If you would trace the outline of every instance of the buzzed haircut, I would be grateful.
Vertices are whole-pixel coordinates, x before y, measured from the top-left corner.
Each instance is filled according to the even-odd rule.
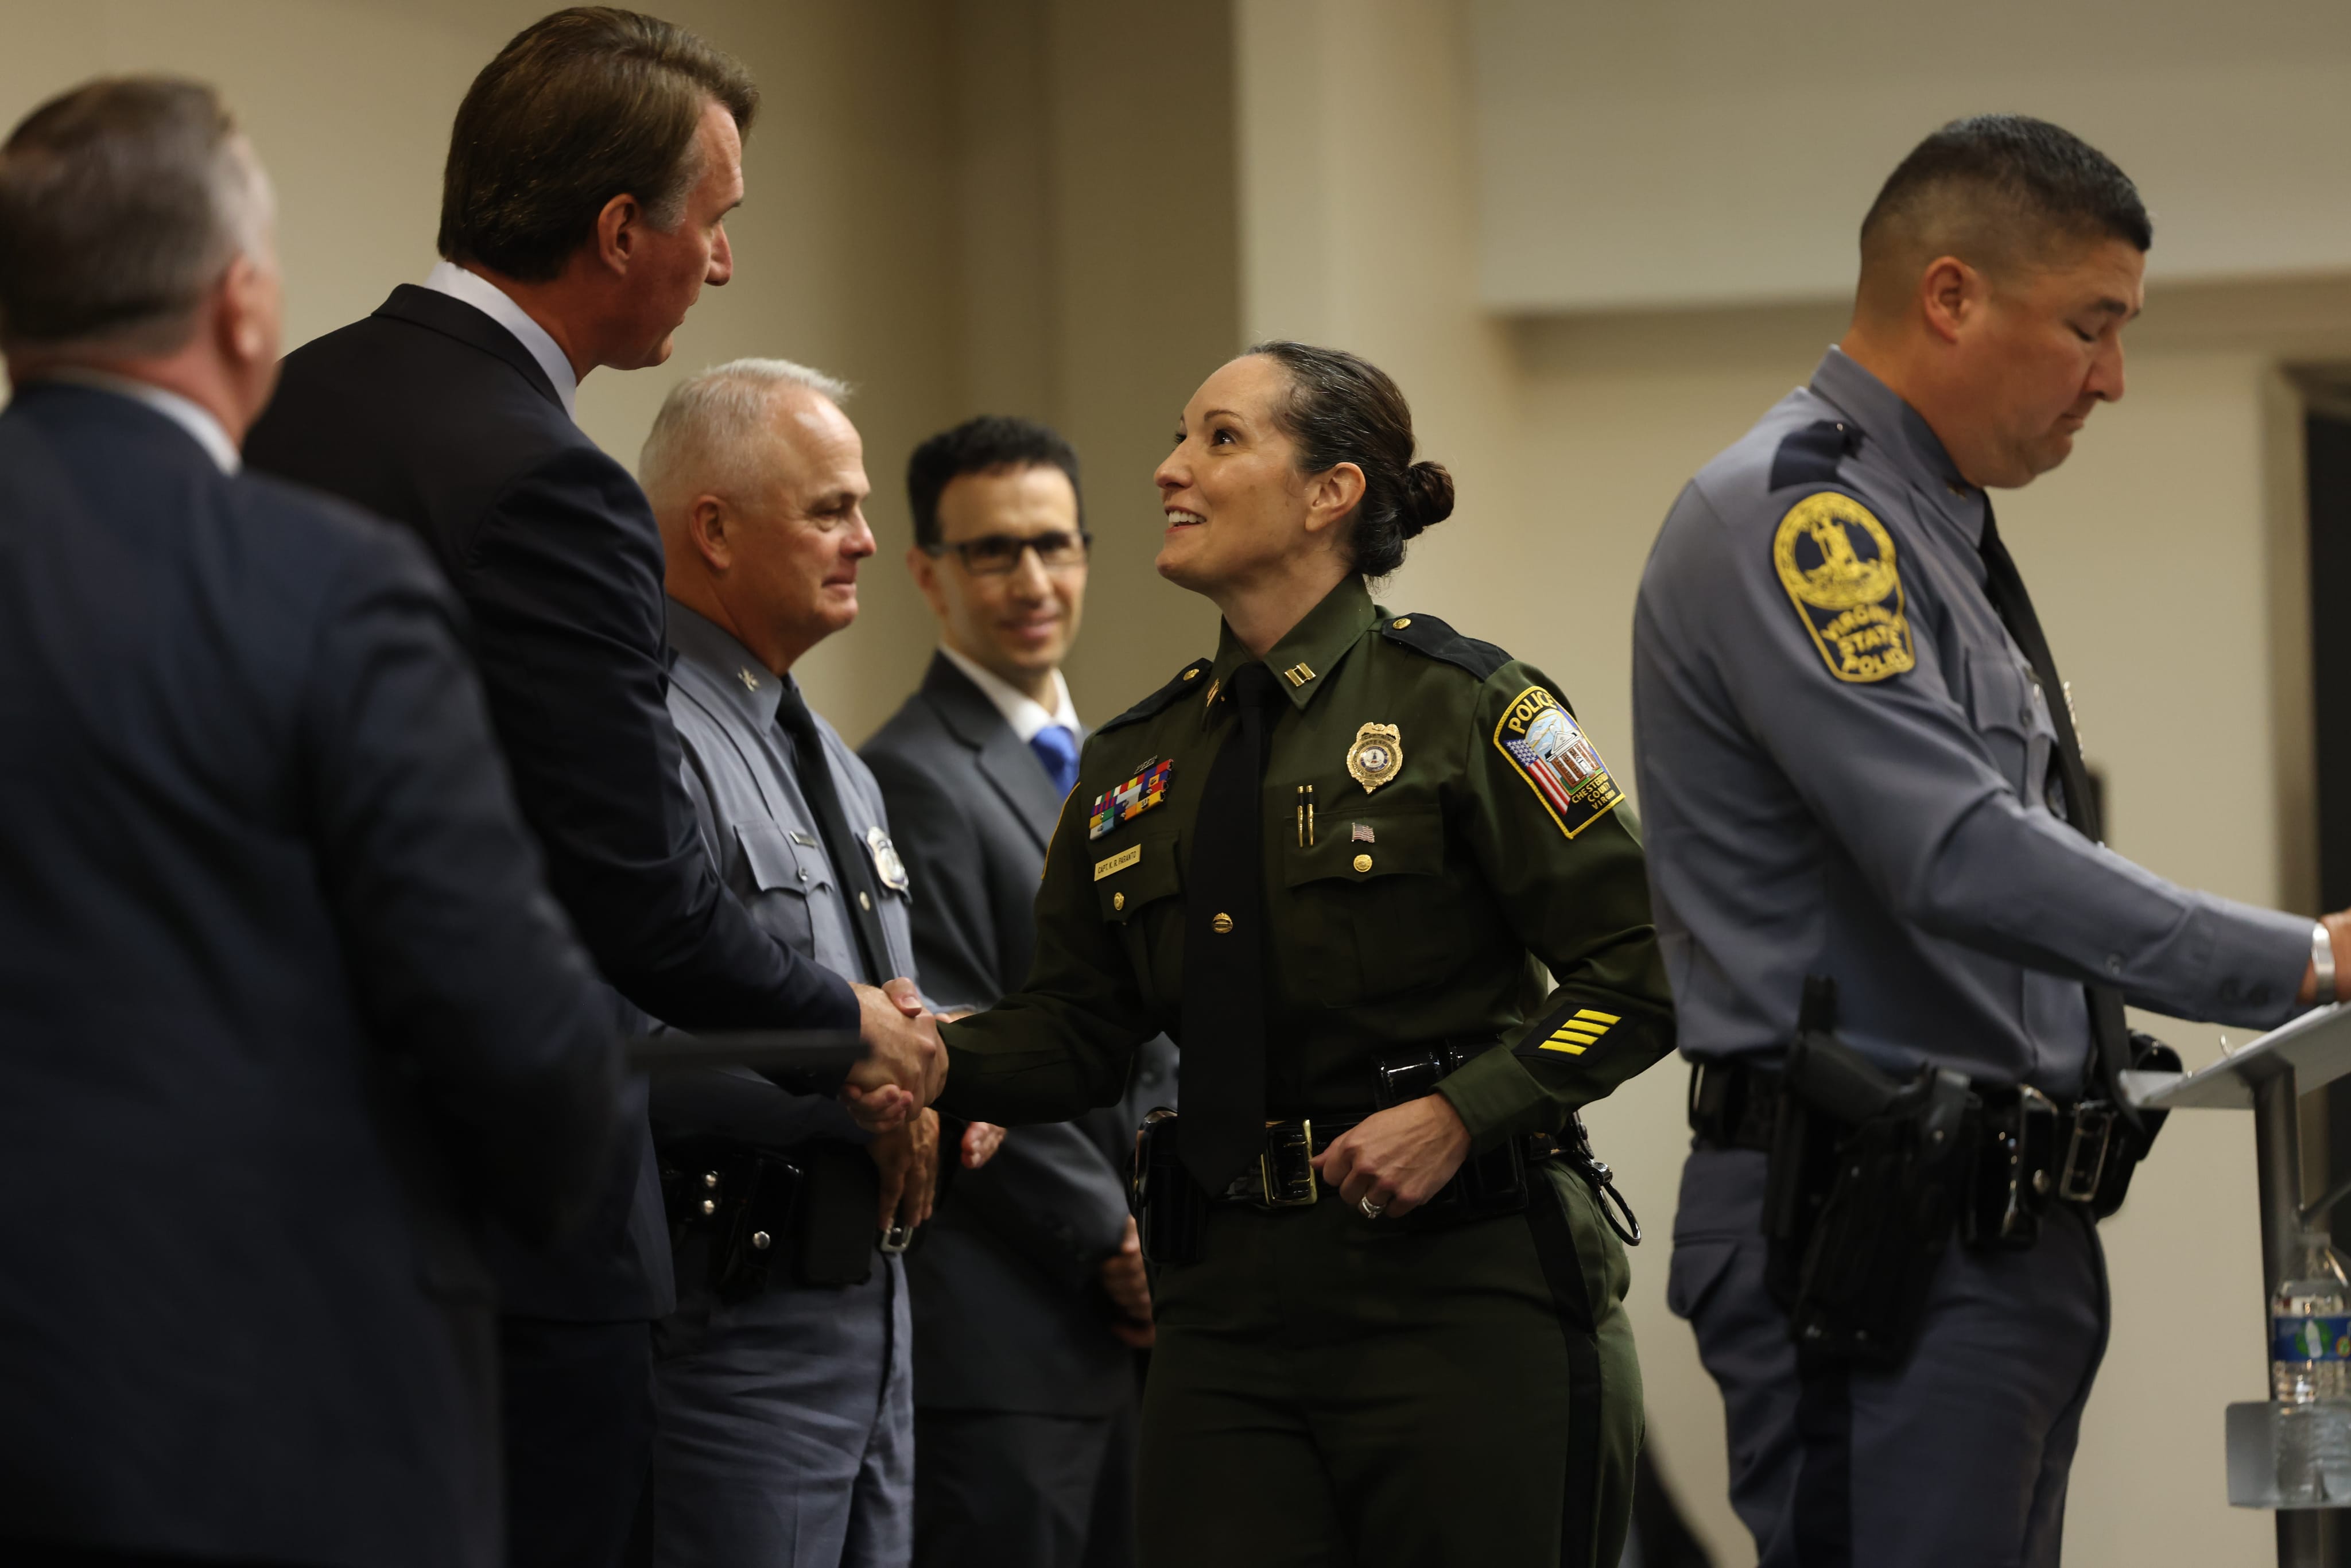
[[[598,214],[615,196],[634,195],[657,230],[672,230],[702,172],[695,147],[706,104],[717,101],[747,137],[758,104],[758,89],[743,66],[684,28],[653,16],[611,7],[584,6],[555,12],[517,34],[477,76],[456,112],[445,166],[438,249],[450,262],[477,264],[521,282],[544,282],[557,277],[568,258],[593,235]]]
[[[235,256],[260,247],[268,214],[266,187],[224,101],[204,83],[162,76],[97,79],[51,99],[26,117],[0,147],[0,341],[17,347],[92,347],[131,354],[166,354],[183,347],[194,329],[196,308]]]
[[[947,485],[959,476],[1009,468],[1052,466],[1065,474],[1079,502],[1079,516],[1082,523],[1082,504],[1078,455],[1068,441],[1051,428],[1033,421],[1011,416],[982,415],[927,439],[915,448],[908,462],[906,483],[917,546],[941,544],[938,503]]]
[[[666,518],[695,497],[711,492],[738,498],[757,493],[765,476],[764,459],[774,438],[774,399],[781,390],[799,389],[842,405],[852,393],[847,382],[804,365],[774,358],[743,358],[710,368],[674,386],[657,413],[639,458],[639,481],[658,514]]]
[[[2064,245],[2118,239],[2145,253],[2151,246],[2152,225],[2136,184],[2107,156],[2059,126],[2023,115],[1982,115],[1947,123],[1917,145],[1887,178],[1861,225],[1862,303],[1891,304],[1897,288],[1905,298],[1926,263],[1948,254],[1990,274],[2036,262]]]

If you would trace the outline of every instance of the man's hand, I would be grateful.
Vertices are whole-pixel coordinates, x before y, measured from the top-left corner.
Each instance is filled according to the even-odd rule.
[[[1470,1134],[1447,1100],[1436,1093],[1375,1113],[1335,1140],[1312,1162],[1322,1182],[1336,1186],[1348,1204],[1360,1207],[1365,1198],[1384,1216],[1401,1217],[1427,1200],[1452,1177],[1470,1150]]]
[[[1153,1345],[1155,1336],[1146,1267],[1142,1255],[1136,1221],[1130,1216],[1119,1249],[1100,1265],[1102,1282],[1117,1314],[1110,1324],[1114,1334],[1131,1348],[1146,1349]]]
[[[898,1129],[876,1138],[868,1147],[882,1179],[877,1227],[886,1232],[895,1223],[910,1231],[926,1220],[932,1212],[936,1188],[939,1129],[937,1113],[925,1109],[906,1120]]]
[[[961,1160],[965,1168],[977,1169],[986,1165],[1001,1145],[1005,1136],[1005,1128],[995,1124],[975,1122],[967,1124],[960,1142]]]
[[[2351,910],[2325,915],[2319,921],[2328,931],[2332,945],[2337,994],[2351,1000]],[[2316,972],[2314,964],[2307,964],[2296,999],[2307,1006],[2316,1000]]]
[[[877,1133],[896,1128],[910,1113],[930,1103],[945,1081],[946,1059],[935,1019],[927,1014],[911,980],[894,978],[880,988],[860,984],[852,986],[861,1008],[861,1034],[871,1048],[871,1055],[850,1071],[841,1097],[862,1126]]]

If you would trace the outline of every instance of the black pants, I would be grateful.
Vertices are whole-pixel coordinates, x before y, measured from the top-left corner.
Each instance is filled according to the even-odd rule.
[[[509,1568],[615,1568],[621,1562],[650,1464],[653,1437],[651,1325],[643,1322],[574,1322],[509,1316],[501,1319],[503,1414]]]
[[[1067,1416],[1003,1412],[917,1410],[915,1420],[915,1568],[1132,1568],[1134,1561],[1134,1467],[1137,1406],[1134,1404],[1111,1416]]]

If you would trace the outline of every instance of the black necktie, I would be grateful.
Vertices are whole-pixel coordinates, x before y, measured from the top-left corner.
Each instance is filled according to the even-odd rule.
[[[1221,1192],[1259,1158],[1264,1145],[1266,1037],[1260,790],[1268,736],[1280,698],[1272,675],[1262,664],[1252,660],[1238,669],[1228,688],[1238,719],[1213,763],[1201,797],[1187,873],[1180,1038],[1184,1059],[1180,1154],[1195,1178],[1212,1194]]]
[[[2050,649],[2017,567],[2001,539],[1987,497],[1980,551],[1987,569],[1987,594],[2041,685],[2055,733],[2061,787],[2070,823],[2094,842],[2102,839],[2102,828],[2064,688],[2057,674]],[[2117,1076],[2129,1066],[2127,1027],[2121,994],[2109,987],[2086,986],[2094,1043],[2105,1092],[2116,1105],[2126,1105]]]
[[[868,983],[877,985],[893,977],[879,912],[878,896],[868,865],[868,846],[849,829],[819,728],[796,684],[786,678],[779,698],[775,722],[792,742],[799,787],[816,812],[819,831],[851,919]]]

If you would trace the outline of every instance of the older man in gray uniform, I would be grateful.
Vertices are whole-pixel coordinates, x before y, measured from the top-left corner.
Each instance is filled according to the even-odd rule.
[[[925,1111],[901,1131],[869,1140],[837,1101],[788,1093],[756,1074],[711,1071],[658,1083],[652,1111],[673,1224],[679,1310],[657,1326],[653,1561],[662,1568],[817,1568],[904,1563],[911,1550],[912,1414],[910,1328],[902,1260],[904,1232],[927,1214],[935,1170],[936,1118]],[[857,433],[841,411],[841,384],[785,361],[752,360],[724,365],[682,383],[664,402],[640,464],[664,543],[672,675],[669,705],[684,745],[685,785],[718,874],[767,931],[827,969],[872,983],[914,973],[907,877],[889,838],[882,797],[865,767],[805,701],[789,670],[807,650],[855,619],[857,566],[875,549],[861,509],[868,489]]]
[[[2335,965],[2351,960],[2342,915],[2314,923],[2171,886],[2104,847],[2062,682],[1985,494],[2053,468],[2095,406],[2123,393],[2119,329],[2138,311],[2149,224],[2134,186],[2106,158],[2053,125],[1993,116],[1944,127],[1896,168],[1865,221],[1855,322],[1813,374],[1684,489],[1652,552],[1635,611],[1636,753],[1655,904],[1687,1052],[1699,1067],[1668,1292],[1727,1401],[1734,1502],[1767,1565],[2054,1563],[2079,1418],[2107,1335],[2107,1301],[2095,1218],[2110,1210],[2150,1130],[2115,1108],[2115,1075],[2132,1061],[2122,1004],[2261,1028],[2333,991]],[[1806,1049],[1833,1032],[1922,1105],[1973,1106],[1937,1141],[1990,1157],[1938,1164],[1883,1131],[1896,1108],[1829,1114],[1791,1047],[1814,976]],[[1886,1189],[1908,1181],[1920,1201],[1890,1222],[1921,1264],[1907,1276],[1894,1247],[1860,1260],[1861,1297],[1839,1298],[1832,1254],[1869,1206],[1833,1173],[1870,1163]],[[1896,1302],[1891,1313],[1840,1317],[1858,1299]],[[1802,1157],[1841,1146],[1847,1159],[1806,1168]]]

